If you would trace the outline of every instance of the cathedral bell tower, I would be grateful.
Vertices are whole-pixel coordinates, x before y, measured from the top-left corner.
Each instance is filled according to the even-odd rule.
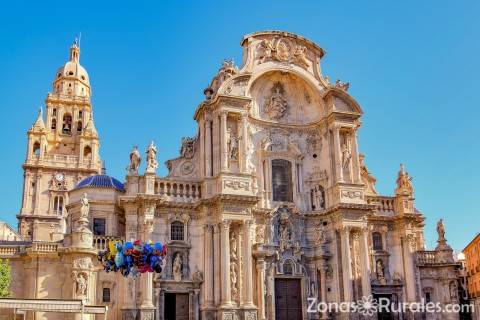
[[[80,56],[80,48],[76,40],[70,48],[69,61],[57,71],[53,84],[52,92],[47,95],[45,118],[41,108],[36,121],[27,133],[28,139],[26,160],[23,165],[24,177],[22,207],[18,216],[19,222],[19,232],[25,240],[42,241],[55,241],[61,239],[65,231],[66,205],[68,201],[67,191],[71,189],[84,177],[101,172],[102,165],[99,153],[99,139],[94,123],[90,98],[91,90],[88,74],[79,62]]]

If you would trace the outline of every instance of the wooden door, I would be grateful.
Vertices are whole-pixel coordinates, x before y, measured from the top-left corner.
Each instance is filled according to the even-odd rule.
[[[275,281],[275,319],[280,320],[301,320],[302,318],[301,284],[300,279],[296,279],[277,278]]]
[[[189,295],[187,294],[176,294],[175,304],[176,314],[176,320],[188,320],[189,318]]]

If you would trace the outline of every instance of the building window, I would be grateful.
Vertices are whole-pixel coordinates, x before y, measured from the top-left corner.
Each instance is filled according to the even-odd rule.
[[[94,218],[93,221],[93,229],[94,235],[105,235],[106,233],[106,220],[103,218]]]
[[[62,133],[67,134],[71,134],[72,124],[72,116],[68,113],[63,116],[63,118]]]
[[[104,303],[110,303],[111,299],[110,294],[110,289],[108,288],[103,288],[102,297],[103,304]]]
[[[273,159],[272,162],[272,181],[273,197],[273,201],[286,201],[291,202],[293,201],[292,174],[292,167],[291,162],[283,159]]]
[[[52,116],[56,116],[57,114],[57,110],[55,107],[52,111]]]
[[[372,232],[372,236],[373,248],[375,250],[383,250],[382,235],[378,232],[374,232],[373,234]]]
[[[63,196],[55,196],[54,199],[54,213],[58,215],[64,214],[63,213],[63,209],[64,205]]]
[[[82,126],[83,128],[82,121],[78,121],[77,124],[77,132],[82,132]]]
[[[33,150],[32,151],[35,156],[39,156],[40,154],[40,144],[39,142],[35,142],[33,146]]]
[[[90,147],[91,146],[86,146],[84,149],[84,158],[87,158],[91,156],[92,150]]]
[[[183,241],[184,239],[184,225],[182,222],[176,221],[171,224],[171,240],[178,240]]]
[[[57,123],[55,118],[53,118],[51,124],[51,129],[53,130],[57,129],[56,128]]]

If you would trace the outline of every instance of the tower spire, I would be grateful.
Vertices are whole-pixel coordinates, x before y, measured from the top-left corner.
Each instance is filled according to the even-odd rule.
[[[69,60],[72,62],[80,63],[79,62],[80,51],[79,42],[79,38],[77,37],[75,37],[75,39],[71,47],[70,48],[70,56]]]
[[[45,129],[45,125],[43,119],[43,112],[42,107],[39,107],[37,119],[36,120],[32,127],[33,131],[35,129],[43,130]]]

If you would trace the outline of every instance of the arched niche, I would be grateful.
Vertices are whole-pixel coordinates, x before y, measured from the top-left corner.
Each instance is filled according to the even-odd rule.
[[[301,76],[291,72],[273,70],[264,73],[253,80],[248,92],[253,101],[251,112],[253,117],[267,121],[289,124],[308,124],[318,121],[324,114],[324,104],[320,92]]]

